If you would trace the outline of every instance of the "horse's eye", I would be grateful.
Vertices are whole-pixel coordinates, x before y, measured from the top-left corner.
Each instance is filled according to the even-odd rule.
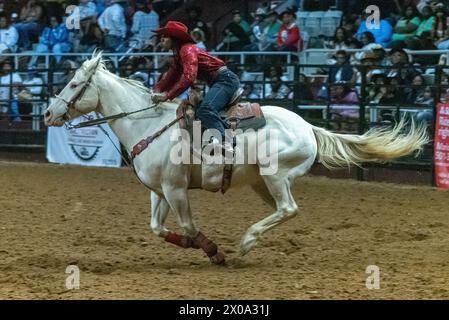
[[[71,90],[72,89],[75,89],[77,86],[78,85],[74,83],[70,85]]]

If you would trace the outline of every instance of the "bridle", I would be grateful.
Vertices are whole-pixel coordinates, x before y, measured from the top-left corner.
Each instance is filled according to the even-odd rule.
[[[92,73],[91,73],[86,81],[81,82],[82,86],[81,90],[68,101],[56,94],[55,97],[65,103],[66,107],[66,111],[61,117],[62,120],[69,121],[70,117],[69,112],[71,108],[75,108],[75,105],[77,101],[81,99],[90,85],[92,81],[92,79],[97,70],[98,66],[100,62],[99,58],[94,68]]]

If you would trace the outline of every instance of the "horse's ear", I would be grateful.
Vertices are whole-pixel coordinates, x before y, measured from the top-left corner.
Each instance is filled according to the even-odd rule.
[[[91,61],[90,66],[89,64],[89,69],[88,71],[93,73],[97,69],[99,65],[102,60],[102,51],[94,51],[94,52],[90,61]]]

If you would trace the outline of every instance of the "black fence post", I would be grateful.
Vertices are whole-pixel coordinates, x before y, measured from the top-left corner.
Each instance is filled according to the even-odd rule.
[[[432,144],[432,148],[431,171],[431,185],[435,187],[436,186],[435,167],[435,162],[434,158],[435,150],[435,140],[434,142],[435,133],[437,122],[437,104],[441,102],[441,95],[442,77],[443,67],[439,65],[437,66],[436,67],[436,71],[435,84],[437,85],[436,98],[436,103],[433,104],[433,124],[430,131],[431,138]]]
[[[359,135],[360,135],[364,134],[365,130],[365,108],[366,100],[365,102],[366,96],[366,79],[367,71],[365,66],[361,66],[361,77],[360,92],[359,113],[359,122],[358,131]],[[365,180],[364,173],[364,169],[360,167],[357,167],[357,178],[360,182]]]

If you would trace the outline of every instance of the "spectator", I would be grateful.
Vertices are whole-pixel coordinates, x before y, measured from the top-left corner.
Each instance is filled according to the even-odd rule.
[[[278,19],[278,15],[276,11],[271,11],[267,13],[266,21],[266,25],[264,29],[263,28],[263,33],[261,38],[259,50],[263,51],[274,51],[277,46],[277,40],[281,25]]]
[[[24,79],[23,80],[23,85],[26,89],[28,91],[32,94],[33,97],[38,98],[40,97],[43,91],[44,85],[42,78],[38,74],[35,69],[31,68],[26,74]]]
[[[209,28],[208,28],[206,23],[201,19],[202,11],[200,7],[196,6],[190,6],[186,9],[188,16],[188,17],[186,21],[184,21],[189,30],[193,30],[197,28],[201,29],[204,33],[207,42],[210,38],[210,33]]]
[[[354,75],[354,71],[352,67],[349,63],[349,59],[348,55],[345,50],[341,50],[336,53],[336,59],[337,61],[335,65],[330,68],[329,75],[329,82],[332,83],[344,81],[345,82],[349,82],[353,80]]]
[[[224,38],[222,44],[219,45],[219,49],[220,51],[223,47],[225,51],[242,51],[245,46],[249,44],[250,40],[248,35],[241,25],[241,19],[240,12],[234,12],[233,21],[225,27],[224,32],[223,30]]]
[[[393,29],[391,25],[387,20],[383,19],[380,20],[380,26],[368,27],[366,19],[367,19],[367,15],[365,12],[362,16],[362,21],[357,32],[357,40],[362,41],[363,35],[367,32],[371,32],[375,39],[375,43],[381,44],[384,47],[391,41],[393,33]]]
[[[417,11],[416,7],[412,6],[408,6],[405,10],[403,17],[400,18],[396,25],[394,29],[394,33],[392,37],[392,41],[403,41],[413,37],[421,22],[418,11]]]
[[[299,99],[300,103],[309,102],[313,101],[314,100],[314,96],[312,92],[310,83],[309,79],[306,75],[301,73],[299,76],[297,88],[296,86],[295,91],[295,99]]]
[[[291,10],[287,10],[281,13],[282,24],[278,33],[277,42],[277,50],[284,51],[297,51],[303,46],[299,43],[303,42],[302,41],[299,28],[296,24],[296,14]]]
[[[353,89],[345,82],[341,82],[331,87],[331,92],[330,99],[331,97],[332,110],[333,108],[331,119],[335,120],[339,119],[339,129],[343,129],[341,121],[343,119],[358,119],[360,111],[357,107],[359,103],[359,98],[357,92]]]
[[[205,35],[203,31],[199,28],[197,28],[191,31],[191,35],[196,44],[197,47],[203,50],[207,51],[207,49],[204,42],[205,42]]]
[[[155,35],[153,31],[159,27],[159,15],[155,11],[148,8],[147,1],[145,0],[136,0],[136,7],[137,11],[134,15],[132,20],[133,20],[131,31],[134,35],[133,34],[133,38],[137,39],[139,43],[139,49],[146,47],[150,44],[156,42],[152,40]]]
[[[89,0],[79,0],[79,6],[78,4],[79,12],[79,17],[81,21],[86,20],[92,19],[92,18],[96,17],[97,13],[96,10],[96,6],[94,2]]]
[[[246,51],[259,51],[260,49],[262,39],[263,35],[263,31],[265,26],[265,10],[259,7],[254,15],[254,20],[250,27],[251,32],[250,33],[250,38],[251,44],[247,45],[244,49]]]
[[[16,46],[18,42],[19,35],[15,27],[14,27],[9,24],[8,17],[4,14],[0,14],[0,54],[5,53],[11,53],[16,51]]]
[[[362,59],[366,52],[371,51],[372,51],[372,48],[378,45],[375,40],[374,35],[369,31],[367,31],[362,34],[361,38],[361,42],[362,46],[361,51],[354,54],[356,61],[360,61]]]
[[[280,77],[273,77],[270,84],[271,86],[270,94],[265,97],[268,99],[283,99],[287,98],[290,91],[289,87],[284,84]]]
[[[123,0],[112,0],[110,6],[106,8],[98,20],[99,27],[100,27],[104,34],[104,46],[106,50],[113,51],[121,51],[126,35],[127,26],[126,26],[124,10],[122,6],[118,3],[125,1]]]
[[[71,37],[70,41],[73,45],[74,51],[84,51],[79,47],[80,45],[85,48],[87,39],[92,31],[92,24],[96,23],[96,14],[97,16],[96,6],[93,1],[85,0],[79,0],[78,7],[79,11],[74,11],[67,19],[70,21],[75,21],[75,19],[80,19],[80,28],[79,32],[76,30],[72,30],[69,35]],[[79,18],[74,16],[79,13]],[[83,42],[83,45],[80,43]]]
[[[2,73],[0,79],[0,102],[4,105],[8,106],[9,112],[13,117],[13,121],[21,121],[19,106],[17,95],[19,92],[19,87],[22,83],[22,79],[18,73],[14,72],[13,65],[8,59],[7,61],[3,62],[2,69]],[[10,95],[12,91],[12,96]]]
[[[71,44],[69,41],[69,36],[67,28],[63,22],[62,24],[62,18],[59,16],[52,16],[49,20],[49,26],[44,29],[41,36],[40,41],[36,48],[36,54],[51,52],[56,54],[55,59],[57,64],[61,63],[62,56],[59,54],[70,52],[71,48]],[[29,68],[35,67],[38,57],[39,56],[33,56],[29,63]]]
[[[425,80],[423,76],[419,74],[416,74],[413,78],[412,82],[411,83],[413,87],[407,88],[405,90],[406,98],[406,102],[410,104],[415,104],[418,97],[423,95],[424,91],[424,89],[425,88],[421,87],[425,85]]]
[[[110,2],[110,0],[95,0],[96,6],[96,15],[97,17],[101,15],[104,11],[108,5],[106,2]]]
[[[249,37],[251,34],[251,27],[246,20],[243,19],[241,14],[240,10],[234,10],[233,13],[233,21],[239,25],[245,32],[245,34]]]
[[[328,49],[339,50],[345,50],[349,49],[349,39],[351,38],[347,30],[342,27],[340,27],[336,29],[334,36],[326,45],[327,50]]]
[[[387,76],[390,78],[395,77],[399,77],[403,83],[411,83],[415,75],[418,73],[410,63],[409,57],[407,53],[403,49],[395,48],[390,51],[390,63],[392,67]]]
[[[441,3],[440,3],[436,6],[435,11],[435,19],[433,27],[431,33],[433,40],[437,42],[440,41],[445,38],[446,31],[449,27],[448,22],[449,24],[449,20],[446,7]]]
[[[19,46],[21,50],[27,50],[31,48],[31,44],[30,37],[34,35],[38,35],[41,29],[40,22],[43,15],[43,9],[41,5],[35,0],[29,0],[25,6],[21,10],[18,23],[13,26],[18,30],[19,36]]]
[[[423,32],[431,32],[433,28],[435,21],[435,17],[432,10],[430,6],[425,6],[422,11],[422,20],[419,26],[416,31],[415,36],[417,38],[419,38]]]
[[[89,22],[87,29],[83,30],[83,33],[80,40],[78,50],[80,52],[86,53],[90,53],[92,52],[97,48],[102,45],[103,41],[103,34],[101,30],[96,22],[91,22],[90,24]]]
[[[260,95],[258,91],[255,87],[253,83],[245,83],[243,88],[244,90],[242,94],[242,99],[246,99],[253,100],[260,99]]]
[[[440,50],[448,50],[449,48],[449,28],[447,29],[446,29],[444,37],[440,40],[436,42],[437,48]]]
[[[416,115],[416,118],[418,122],[425,122],[429,124],[433,123],[433,111],[435,104],[435,94],[431,87],[427,86],[420,95],[417,96],[415,103],[424,107],[424,109],[419,111]]]
[[[426,31],[427,32],[423,32],[419,38],[409,42],[407,40],[408,48],[412,50],[438,50],[434,42],[431,33]],[[414,55],[414,62],[418,64],[424,65],[428,65],[437,64],[439,59],[437,55],[422,54]]]

